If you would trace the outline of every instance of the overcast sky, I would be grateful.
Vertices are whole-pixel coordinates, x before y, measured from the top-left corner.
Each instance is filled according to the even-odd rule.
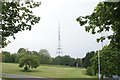
[[[12,42],[4,49],[13,53],[17,52],[19,48],[27,48],[31,51],[33,50],[38,51],[41,49],[47,49],[52,57],[56,56],[57,47],[58,39],[58,22],[60,22],[61,32],[61,39],[62,51],[63,51],[62,55],[69,55],[76,58],[78,57],[83,58],[86,54],[87,52],[101,49],[101,44],[96,42],[96,38],[100,36],[98,35],[93,35],[89,33],[85,32],[85,30],[83,26],[82,28],[76,20],[79,16],[83,16],[91,14],[94,9],[100,0],[41,0],[41,2],[42,2],[40,7],[33,10],[35,15],[40,16],[41,18],[40,23],[37,24],[33,26],[31,31],[28,31],[20,32],[15,35],[16,39],[15,40],[11,37],[9,37],[9,40]],[[106,43],[107,42],[103,43],[105,45]]]

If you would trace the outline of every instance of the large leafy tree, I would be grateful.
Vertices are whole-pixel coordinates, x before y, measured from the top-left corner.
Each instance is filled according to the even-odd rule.
[[[68,55],[64,55],[66,56],[62,56],[61,59],[61,64],[64,65],[69,65],[70,67],[70,65],[72,61],[71,62],[71,57]]]
[[[105,36],[104,35],[97,39],[98,43],[100,40],[101,42],[107,38],[111,41],[110,42],[109,46],[103,48],[101,52],[100,50],[100,54],[101,70],[101,74],[106,76],[111,77],[113,75],[120,75],[119,71],[120,69],[119,70],[120,66],[119,64],[120,62],[119,63],[120,55],[120,39],[119,41],[120,37],[120,2],[100,2],[97,6],[92,13],[92,14],[85,16],[80,16],[77,20],[80,24],[80,26],[85,26],[85,29],[87,32],[91,32],[93,34],[105,32],[113,31],[113,34]],[[95,74],[96,73],[98,72],[98,68],[97,64],[98,66],[97,55],[99,53],[96,53],[96,56],[93,57],[92,62],[92,66],[94,70]]]
[[[43,49],[41,49],[38,53],[38,55],[40,59],[40,63],[43,64],[50,64],[51,62],[51,57],[48,51],[49,50]]]
[[[41,49],[38,53],[39,55],[43,55],[42,54],[46,56],[51,57],[49,51],[46,49]]]
[[[89,52],[88,52],[84,58],[82,58],[83,67],[86,68],[91,66],[91,62],[90,61],[93,56],[94,56],[95,52],[93,51]]]
[[[120,2],[100,2],[94,10],[91,15],[83,16],[79,16],[81,17],[77,18],[77,20],[80,24],[80,26],[85,26],[85,30],[88,32],[91,32],[92,34],[99,33],[106,31],[113,31],[113,34],[112,35],[104,36],[103,36],[96,40],[99,41],[97,42],[105,40],[105,38],[111,39],[110,40],[110,45],[114,46],[112,47],[118,47],[116,48],[120,49],[120,39],[119,41],[120,37]]]
[[[39,22],[40,19],[41,18],[34,15],[33,14],[32,9],[38,7],[40,4],[40,2],[34,2],[31,0],[27,1],[29,0],[23,1],[25,0],[17,0],[19,1],[12,0],[11,2],[8,0],[8,2],[2,2],[0,3],[2,6],[1,5],[2,9],[0,13],[1,22],[2,28],[1,27],[0,30],[2,29],[2,42],[1,40],[2,47],[4,47],[10,42],[9,40],[8,42],[6,38],[10,36],[14,36],[13,37],[15,40],[15,36],[14,35],[19,32],[22,31],[27,30],[31,30],[32,26],[33,25],[34,25]]]
[[[74,60],[74,58],[70,58],[72,59],[72,62],[70,63],[75,64],[72,66],[83,67],[82,60],[83,59],[79,58],[75,59],[75,62],[73,62]]]
[[[15,54],[11,54],[11,53],[6,51],[2,51],[2,54],[0,53],[2,56],[1,55],[2,59],[2,62],[9,63],[16,63],[16,56],[18,56],[14,53]]]
[[[22,56],[19,60],[19,67],[24,67],[25,72],[26,71],[30,70],[30,68],[37,68],[38,67],[40,63],[39,64],[39,60],[38,56],[32,54],[28,55],[30,54],[24,54],[24,56]]]
[[[11,62],[11,57],[10,52],[4,51],[2,51],[2,61],[6,63],[7,63]]]
[[[16,53],[26,53],[28,51],[24,48],[19,48],[18,52]]]
[[[120,61],[120,56],[119,58],[120,54],[120,50],[116,49],[117,48],[113,48],[110,46],[104,46],[102,50],[98,52],[100,52],[100,58],[101,72],[102,77],[103,75],[108,77],[112,77],[112,75],[120,75],[120,63],[119,65]],[[96,74],[98,71],[98,59],[97,61],[98,57],[97,55],[98,53],[97,51],[96,54],[91,60],[92,64],[92,68]]]
[[[64,55],[66,56],[58,56],[53,59],[53,64],[58,65],[62,65],[73,66],[82,67],[82,62],[81,58],[76,58],[78,59],[72,58],[68,55]]]

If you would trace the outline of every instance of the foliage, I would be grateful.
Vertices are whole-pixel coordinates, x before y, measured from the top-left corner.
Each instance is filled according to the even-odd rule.
[[[38,55],[40,59],[40,63],[43,64],[50,64],[51,62],[51,57],[49,53],[46,49],[41,49],[38,53]]]
[[[93,76],[94,75],[94,71],[92,67],[88,67],[86,72],[88,73],[86,74]]]
[[[9,53],[11,52],[6,51],[2,51],[2,62],[9,63],[16,63],[16,55],[17,57],[16,53],[12,54]]]
[[[103,47],[103,48],[100,52],[99,50],[100,56],[100,61],[101,71],[102,77],[104,75],[108,77],[112,77],[112,75],[120,75],[120,63],[119,65],[120,61],[120,50],[117,49],[112,47],[110,45],[108,46]],[[98,51],[96,54],[92,59],[92,66],[94,70],[95,73],[99,72],[98,71],[98,61],[97,57],[98,59],[97,53],[98,55]]]
[[[17,58],[17,54],[15,53],[13,54],[11,54],[11,63],[17,63],[16,56]]]
[[[58,65],[62,65],[73,66],[82,67],[82,62],[80,58],[74,59],[76,58],[72,58],[68,55],[64,55],[66,56],[58,56],[53,59],[53,64]]]
[[[6,62],[9,63],[17,63],[21,62],[22,63],[22,67],[26,68],[24,69],[29,69],[27,64],[27,67],[23,66],[24,59],[25,60],[31,59],[31,56],[35,55],[36,56],[39,63],[40,64],[47,64],[62,65],[71,66],[82,67],[82,60],[83,59],[79,58],[74,59],[76,58],[72,58],[68,55],[62,56],[58,56],[54,58],[50,56],[50,55],[47,49],[41,49],[39,52],[35,51],[28,51],[28,50],[24,48],[20,48],[17,52],[18,53],[12,53],[4,51],[3,54],[3,59],[2,57],[3,60],[2,61],[6,63]]]
[[[41,65],[42,64],[50,64],[51,62],[51,57],[50,57],[46,55],[42,54],[40,55],[39,56]]]
[[[10,52],[4,51],[2,51],[2,52],[2,61],[7,63],[11,62],[11,60],[10,57],[11,59]]]
[[[75,58],[75,63],[77,67],[83,67],[82,59],[81,58],[77,58],[76,60]]]
[[[62,57],[61,58],[61,63],[59,64],[64,65],[70,65],[71,61],[71,60],[70,56],[66,55]]]
[[[41,18],[34,15],[33,14],[32,9],[36,7],[39,7],[40,3],[41,2],[34,2],[31,0],[32,1],[27,1],[21,0],[19,1],[4,2],[0,3],[2,4],[2,12],[0,12],[0,17],[2,17],[2,22],[1,20],[2,26],[2,47],[4,47],[11,41],[7,41],[7,37],[12,36],[13,36],[14,40],[15,38],[15,36],[14,35],[19,32],[22,31],[27,30],[31,30],[32,26],[33,25],[34,25],[39,22],[40,19]]]
[[[106,31],[111,31],[112,29],[113,33],[112,35],[104,36],[103,36],[96,40],[99,41],[97,42],[105,40],[107,37],[110,41],[110,45],[114,46],[112,47],[118,47],[116,48],[120,49],[120,39],[119,41],[120,37],[120,15],[119,17],[120,13],[120,1],[118,2],[100,2],[94,10],[91,15],[83,16],[79,16],[81,17],[77,18],[77,20],[80,24],[80,26],[85,26],[85,30],[88,32],[91,32],[92,34],[99,33]]]
[[[61,56],[58,56],[53,59],[53,64],[58,65],[62,64],[61,63]]]
[[[47,55],[45,56],[51,57],[48,51],[48,50],[45,49],[41,49],[38,54],[40,55],[44,54],[42,55]]]
[[[26,53],[28,51],[24,48],[20,48],[17,53]]]
[[[34,55],[29,55],[25,54],[24,56],[20,58],[19,63],[19,67],[24,67],[24,70],[29,70],[31,68],[37,68],[39,65],[39,60],[38,56]]]
[[[108,77],[112,77],[112,75],[120,75],[120,63],[119,65],[120,61],[120,39],[119,41],[120,37],[120,15],[119,17],[120,13],[120,1],[118,2],[100,2],[94,10],[91,15],[84,16],[80,16],[77,20],[80,24],[80,26],[85,26],[85,30],[88,32],[91,32],[93,34],[105,32],[113,31],[113,34],[112,35],[102,36],[98,39],[97,38],[98,43],[99,41],[103,42],[107,37],[110,41],[110,42],[109,46],[105,46],[100,52],[99,50],[100,54],[101,72],[102,76],[104,75]],[[98,55],[97,57],[98,52],[96,52],[96,54],[92,59],[92,66],[94,70],[95,73],[97,73],[98,67]],[[110,1],[112,0],[107,0]]]
[[[84,68],[90,67],[91,65],[91,58],[94,56],[95,52],[93,51],[89,52],[88,52],[84,58],[82,58],[82,63]]]

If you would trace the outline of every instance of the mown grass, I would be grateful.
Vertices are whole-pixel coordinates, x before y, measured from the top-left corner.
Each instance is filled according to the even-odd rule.
[[[6,63],[2,63],[2,72],[4,73],[19,74],[24,75],[35,76],[39,77],[52,78],[94,78],[92,76],[86,75],[86,69],[82,68],[70,67],[66,66],[62,66],[48,65],[42,65],[35,69],[30,70],[32,71],[27,72],[23,72],[23,68],[19,68],[18,65],[19,64]]]

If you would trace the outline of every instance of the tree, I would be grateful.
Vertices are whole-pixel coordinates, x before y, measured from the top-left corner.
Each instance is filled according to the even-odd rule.
[[[29,1],[20,0],[16,1],[17,0],[11,0],[13,1],[9,0],[11,1],[5,2],[0,3],[2,4],[2,11],[0,13],[0,17],[2,17],[1,23],[2,27],[1,29],[0,27],[0,32],[2,28],[2,47],[4,47],[9,43],[11,42],[9,41],[7,41],[7,37],[12,36],[13,36],[14,40],[15,38],[15,36],[14,35],[19,32],[21,31],[30,30],[31,30],[32,26],[33,25],[34,25],[39,22],[40,19],[41,18],[34,15],[33,14],[32,9],[36,7],[40,7],[38,6],[42,3],[38,2],[33,2],[33,0]]]
[[[64,55],[66,56],[61,56],[60,64],[63,65],[71,66],[70,65],[71,61],[71,57],[68,55]]]
[[[26,53],[27,55],[27,50],[24,48],[20,48],[17,52],[16,59],[17,64],[18,63],[20,58],[24,56]]]
[[[28,51],[24,48],[20,48],[17,53],[26,53]]]
[[[83,66],[82,61],[82,59],[81,58],[77,58],[76,60],[75,58],[75,66],[80,67],[82,67]]]
[[[113,31],[113,34],[112,35],[104,36],[103,36],[96,40],[99,41],[97,42],[105,40],[107,37],[110,41],[110,45],[114,46],[112,47],[118,47],[116,48],[120,49],[120,39],[119,41],[120,37],[120,15],[119,17],[120,13],[120,1],[118,2],[100,2],[94,10],[91,15],[83,16],[79,16],[81,17],[77,18],[77,20],[80,24],[80,26],[85,26],[85,30],[88,32],[91,32],[92,34],[104,32],[102,31]]]
[[[53,64],[58,65],[63,65],[70,66],[74,66],[81,67],[82,65],[82,60],[80,58],[74,59],[76,58],[72,58],[68,55],[64,55],[66,56],[59,56],[55,57],[52,61],[53,61]]]
[[[7,63],[11,62],[11,57],[10,52],[4,51],[2,51],[2,61],[6,63]]]
[[[105,47],[100,53],[100,59],[103,60],[99,62],[101,62],[101,67],[102,65],[101,70],[102,70],[101,74],[106,76],[111,77],[113,75],[120,75],[119,71],[120,69],[119,70],[120,66],[119,64],[120,62],[118,61],[120,58],[120,39],[119,41],[120,37],[120,15],[119,17],[120,13],[120,1],[118,2],[100,2],[94,10],[91,15],[84,16],[80,16],[80,17],[76,19],[80,24],[80,26],[85,26],[85,30],[88,32],[91,32],[92,34],[101,33],[105,31],[113,31],[113,35],[103,36],[96,40],[99,42],[99,41],[104,42],[102,41],[106,39],[107,37],[110,41],[109,47]],[[97,59],[97,54],[96,52],[96,56],[93,57],[92,62],[92,66],[95,72],[96,74],[98,69],[97,64],[98,64]]]
[[[31,54],[32,55],[25,54],[24,56],[19,59],[19,67],[24,67],[25,72],[26,71],[30,70],[30,68],[37,68],[39,65],[39,60],[38,56]]]
[[[91,66],[91,61],[90,61],[94,55],[96,53],[93,51],[90,52],[89,51],[83,59],[82,58],[83,67],[85,67],[86,68]]]
[[[61,56],[58,56],[53,59],[53,64],[57,65],[61,65]]]
[[[102,50],[98,52],[100,53],[100,59],[101,73],[102,76],[111,77],[114,75],[120,75],[120,63],[119,65],[120,61],[120,56],[119,58],[120,54],[120,50],[119,50],[116,48],[114,48],[109,45],[108,46],[104,46]],[[92,59],[91,61],[92,63],[92,67],[95,73],[99,72],[98,71],[98,55],[97,57],[98,53],[97,51],[96,54]]]
[[[51,57],[47,56],[43,54],[42,54],[40,55],[39,56],[41,65],[42,64],[50,64],[51,62]]]
[[[11,54],[11,58],[10,62],[13,63],[17,63],[16,59],[17,55],[18,54],[13,53],[15,54]]]
[[[37,53],[40,55],[44,54],[45,55],[49,57],[51,57],[47,49],[42,49]]]
[[[88,75],[93,76],[95,74],[93,68],[91,67],[87,67],[87,70],[86,71]]]
[[[50,64],[51,62],[51,57],[49,53],[46,49],[41,49],[38,53],[38,55],[40,59],[40,63],[43,64]]]

